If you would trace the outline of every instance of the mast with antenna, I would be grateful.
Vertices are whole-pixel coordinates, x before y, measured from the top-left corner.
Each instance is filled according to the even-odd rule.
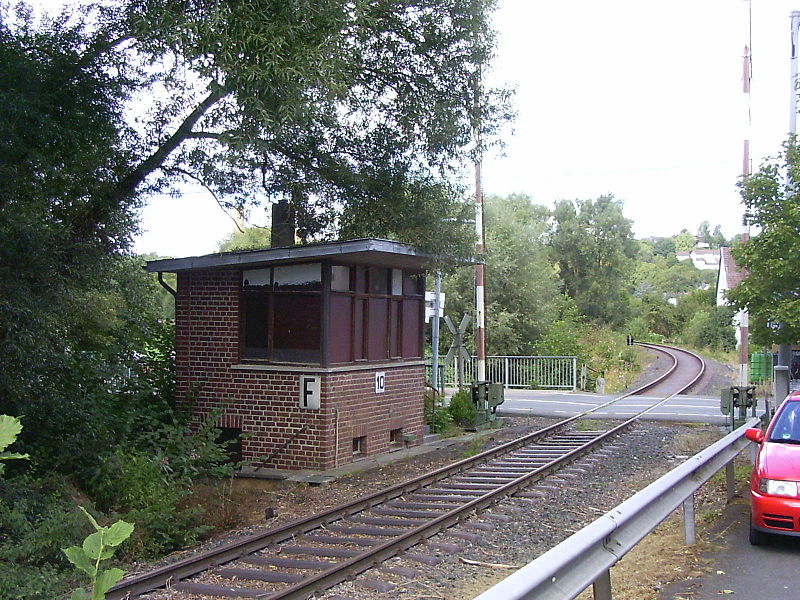
[[[747,110],[745,139],[743,145],[743,183],[746,184],[751,173],[750,145],[751,123],[752,125],[750,95],[751,73],[752,61],[751,57],[752,35],[752,9],[751,0],[747,0],[748,17],[748,44],[744,47],[743,64],[743,92],[745,96],[745,105]],[[739,340],[740,352],[739,385],[744,386],[749,385],[749,314],[746,308],[739,312]],[[742,242],[747,242],[749,238],[749,224],[743,218]],[[724,264],[719,266],[724,269]]]

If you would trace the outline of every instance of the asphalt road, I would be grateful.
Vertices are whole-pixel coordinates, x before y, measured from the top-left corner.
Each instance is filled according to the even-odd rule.
[[[719,551],[705,556],[710,562],[708,573],[701,578],[678,581],[668,586],[659,596],[659,600],[717,600],[721,598],[729,598],[743,600],[793,600],[800,597],[800,576],[797,571],[800,560],[800,538],[774,537],[772,543],[766,546],[756,547],[750,545],[748,540],[749,500],[740,498],[736,502],[728,505],[723,518],[717,527],[718,535],[712,542],[719,545]]]
[[[576,415],[611,401],[615,396],[583,392],[576,392],[506,389],[504,403],[498,407],[497,414],[501,416],[512,416],[529,415],[565,418]],[[720,413],[720,398],[689,395],[680,395],[671,399],[661,406],[643,417],[644,419],[703,423],[715,425],[726,425],[729,419]],[[661,401],[664,396],[631,396],[592,413],[591,418],[625,419],[631,417]]]

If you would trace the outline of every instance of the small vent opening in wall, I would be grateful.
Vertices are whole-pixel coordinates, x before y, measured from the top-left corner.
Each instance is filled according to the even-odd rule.
[[[390,444],[394,446],[402,446],[404,443],[403,430],[404,429],[400,428],[390,430]]]
[[[366,454],[366,436],[362,436],[353,438],[352,445],[353,453],[352,451],[354,457],[363,456]]]
[[[216,440],[218,444],[226,444],[225,449],[228,455],[228,461],[232,463],[240,463],[242,460],[242,428],[221,427],[218,428],[220,432]]]

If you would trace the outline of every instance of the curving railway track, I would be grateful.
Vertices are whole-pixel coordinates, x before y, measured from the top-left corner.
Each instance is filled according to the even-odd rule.
[[[431,565],[441,559],[412,548],[445,530],[450,537],[477,540],[479,535],[465,530],[486,525],[470,519],[477,514],[500,521],[508,516],[493,514],[489,509],[509,497],[535,497],[535,492],[526,491],[535,482],[557,471],[571,477],[568,466],[629,430],[641,416],[681,392],[687,391],[703,376],[703,360],[692,353],[660,345],[641,344],[670,358],[671,366],[661,376],[598,407],[469,458],[326,511],[196,555],[158,569],[126,579],[106,594],[110,600],[132,598],[162,586],[199,598],[261,598],[270,600],[307,598],[373,568],[401,576],[402,569],[380,566],[388,559],[402,554],[408,560]],[[663,395],[664,399],[637,415],[605,431],[580,431],[572,428],[577,420],[629,396],[645,393]],[[457,546],[443,542],[429,542],[430,546],[446,552],[457,552]],[[381,579],[366,582],[380,589]]]

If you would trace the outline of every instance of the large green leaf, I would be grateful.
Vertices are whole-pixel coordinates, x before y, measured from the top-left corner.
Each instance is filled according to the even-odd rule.
[[[22,431],[22,426],[19,418],[6,415],[0,415],[0,451],[4,450],[15,441],[18,435]]]
[[[89,558],[81,547],[73,546],[62,550],[66,555],[70,562],[78,568],[84,571],[91,577],[96,576],[96,563],[89,559]]]
[[[103,548],[103,531],[101,530],[89,535],[85,538],[82,546],[85,553],[91,560],[98,560],[101,556]]]
[[[94,593],[91,600],[105,600],[105,593],[119,581],[121,580],[125,573],[120,569],[116,568],[112,568],[101,573],[97,578],[95,584]]]
[[[120,520],[109,526],[103,541],[106,545],[114,547],[117,546],[123,542],[131,535],[134,530],[134,524]]]

